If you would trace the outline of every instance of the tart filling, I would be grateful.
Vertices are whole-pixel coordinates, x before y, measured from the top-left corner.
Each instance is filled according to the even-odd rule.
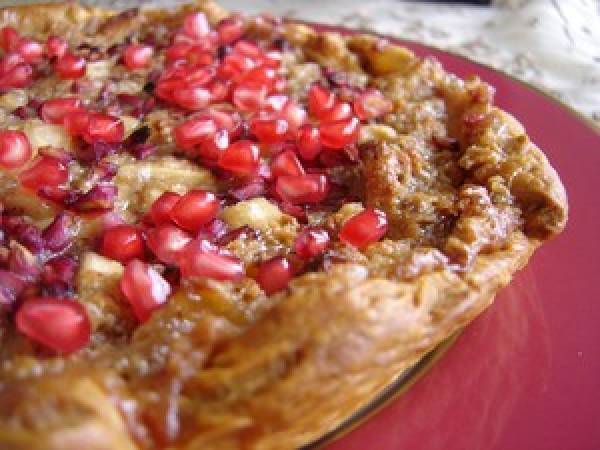
[[[0,402],[16,406],[0,412],[0,442],[16,448],[68,448],[55,443],[69,430],[74,449],[91,429],[100,448],[291,448],[318,436],[347,415],[426,350],[477,314],[541,242],[559,232],[567,219],[565,193],[555,173],[515,120],[492,106],[493,89],[477,79],[463,81],[444,72],[436,61],[418,59],[405,49],[366,35],[343,37],[263,16],[248,18],[205,4],[175,12],[130,10],[119,14],[71,5],[43,6],[41,19],[8,8],[0,18],[0,206]],[[336,389],[356,383],[357,389],[341,407]],[[73,392],[64,393],[56,386],[73,382]],[[54,419],[34,413],[39,408],[53,411]],[[60,20],[52,21],[50,11],[63,11]]]

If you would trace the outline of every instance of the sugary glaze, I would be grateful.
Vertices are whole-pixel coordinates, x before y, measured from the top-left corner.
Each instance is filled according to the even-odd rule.
[[[479,79],[459,80],[430,59],[420,60],[407,50],[370,36],[324,33],[264,16],[249,18],[230,14],[209,2],[175,11],[137,10],[115,13],[69,3],[0,9],[0,91],[0,202],[0,448],[5,449],[285,449],[308,443],[339,423],[431,348],[483,310],[540,243],[563,230],[567,217],[566,194],[555,172],[512,117],[492,106],[493,90]]]

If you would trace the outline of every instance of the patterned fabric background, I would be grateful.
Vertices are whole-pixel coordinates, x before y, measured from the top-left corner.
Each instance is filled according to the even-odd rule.
[[[491,7],[409,2],[397,0],[246,0],[220,0],[221,4],[231,9],[252,13],[264,11],[306,20],[366,29],[426,43],[454,51],[507,72],[525,81],[533,83],[589,117],[600,127],[600,0],[496,0]],[[173,5],[184,2],[180,0],[86,0],[86,2],[116,7],[130,7],[139,4],[154,4]],[[16,1],[0,0],[0,5],[19,3]]]

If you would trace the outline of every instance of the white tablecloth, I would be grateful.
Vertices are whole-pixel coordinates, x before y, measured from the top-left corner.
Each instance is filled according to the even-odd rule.
[[[267,12],[313,21],[368,29],[425,43],[452,50],[512,74],[545,90],[594,120],[600,128],[600,0],[496,0],[492,7],[406,2],[395,0],[219,0],[228,8],[249,13]],[[92,3],[124,7],[140,4],[177,4],[182,0],[86,0]],[[7,0],[0,0],[0,4],[18,2]]]

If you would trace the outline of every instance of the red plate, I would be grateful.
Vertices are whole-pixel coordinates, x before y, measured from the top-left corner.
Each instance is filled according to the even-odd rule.
[[[398,41],[422,56],[434,56],[449,71],[463,77],[476,74],[496,88],[496,104],[514,115],[523,123],[532,139],[544,151],[562,179],[568,193],[570,210],[568,226],[564,233],[537,252],[529,264],[497,298],[493,306],[468,327],[436,365],[407,391],[361,426],[330,445],[328,450],[521,450],[599,450],[600,446],[600,213],[598,198],[600,191],[600,133],[573,112],[536,90],[505,75],[455,55],[414,43]]]

